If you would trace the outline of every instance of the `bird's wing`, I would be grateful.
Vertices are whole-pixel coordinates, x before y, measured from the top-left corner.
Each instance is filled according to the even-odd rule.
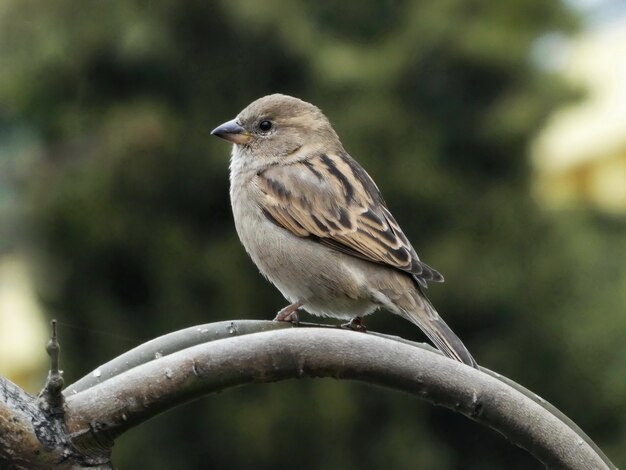
[[[308,156],[305,160],[285,165],[274,166],[258,174],[254,183],[259,185],[262,196],[260,202],[262,211],[269,220],[297,236],[315,239],[320,243],[353,256],[399,269],[411,274],[419,284],[426,286],[426,281],[443,282],[443,275],[421,262],[408,240],[389,211],[376,185],[363,168],[346,153],[325,152]]]

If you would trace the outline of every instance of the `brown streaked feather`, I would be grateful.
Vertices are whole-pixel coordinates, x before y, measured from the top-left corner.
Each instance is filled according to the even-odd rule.
[[[376,185],[362,167],[345,152],[338,153],[328,152],[309,156],[304,160],[287,165],[275,166],[259,173],[255,180],[264,196],[261,201],[263,213],[269,220],[297,236],[314,238],[322,244],[347,254],[373,262],[390,266],[411,274],[420,285],[426,286],[426,281],[443,281],[441,274],[420,261],[415,251],[388,209]]]

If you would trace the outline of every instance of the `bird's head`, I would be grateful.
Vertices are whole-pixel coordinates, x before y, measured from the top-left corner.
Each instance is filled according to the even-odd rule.
[[[321,110],[312,104],[290,96],[279,94],[273,94],[261,98],[253,102],[240,112],[236,118],[221,125],[210,133],[233,143],[247,153],[255,157],[274,161],[285,158],[305,146],[328,146],[339,145],[339,139]]]

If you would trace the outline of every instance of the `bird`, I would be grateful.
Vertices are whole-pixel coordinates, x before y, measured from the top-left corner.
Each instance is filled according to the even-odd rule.
[[[236,231],[245,249],[262,274],[275,286],[290,303],[277,314],[275,320],[297,322],[300,308],[316,316],[348,320],[352,329],[364,331],[363,317],[381,308],[404,318],[419,327],[444,355],[477,369],[477,363],[463,343],[439,315],[424,292],[428,282],[443,282],[444,278],[438,271],[422,262],[388,208],[378,187],[362,166],[348,154],[328,119],[317,106],[297,98],[277,93],[259,98],[243,109],[235,118],[216,127],[211,133],[233,144],[229,166],[230,196]]]

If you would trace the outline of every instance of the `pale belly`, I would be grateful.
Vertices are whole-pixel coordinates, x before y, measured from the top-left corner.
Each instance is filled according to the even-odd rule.
[[[269,279],[291,303],[302,302],[304,310],[316,315],[347,319],[371,313],[379,307],[369,288],[365,271],[369,263],[323,246],[312,240],[297,237],[268,220],[259,210],[244,216],[234,204],[236,226],[239,237],[246,250],[263,275]]]

